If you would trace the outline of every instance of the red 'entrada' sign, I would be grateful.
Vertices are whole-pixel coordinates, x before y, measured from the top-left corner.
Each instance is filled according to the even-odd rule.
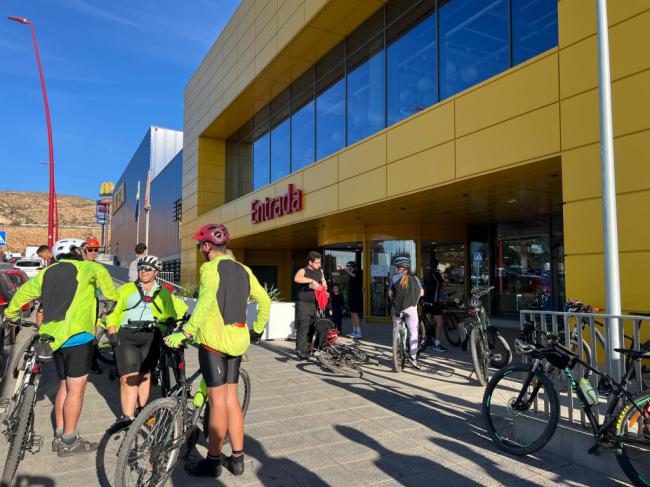
[[[302,200],[303,194],[302,190],[295,188],[293,184],[289,184],[287,192],[280,196],[273,198],[266,197],[264,201],[254,200],[251,205],[251,222],[254,224],[263,222],[271,219],[302,210]]]

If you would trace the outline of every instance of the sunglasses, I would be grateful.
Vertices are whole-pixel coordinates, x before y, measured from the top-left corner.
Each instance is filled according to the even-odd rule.
[[[87,247],[86,252],[91,252],[95,253],[99,252],[99,249],[97,248],[88,248]]]
[[[156,270],[148,266],[138,266],[137,269],[140,272],[148,272]]]

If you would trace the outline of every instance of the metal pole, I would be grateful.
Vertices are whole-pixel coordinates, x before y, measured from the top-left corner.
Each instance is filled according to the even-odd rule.
[[[149,247],[149,210],[145,208],[145,245],[148,249]]]
[[[599,69],[600,123],[602,196],[603,218],[606,308],[609,315],[621,315],[621,307],[618,238],[613,137],[610,68],[608,31],[607,8],[606,0],[596,0],[597,8],[597,18]],[[608,318],[608,350],[612,376],[617,380],[621,379],[621,365],[620,355],[612,350],[620,347],[620,321],[616,318]]]

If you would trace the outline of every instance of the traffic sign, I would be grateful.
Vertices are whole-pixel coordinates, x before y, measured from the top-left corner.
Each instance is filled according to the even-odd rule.
[[[0,247],[4,247],[7,246],[6,239],[6,231],[0,231]]]

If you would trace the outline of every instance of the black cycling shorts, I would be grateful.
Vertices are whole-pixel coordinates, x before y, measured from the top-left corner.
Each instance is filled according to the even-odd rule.
[[[62,380],[69,378],[77,378],[82,377],[88,374],[91,365],[94,347],[93,342],[89,342],[76,346],[61,348],[57,349],[53,354],[53,358],[58,376]]]
[[[232,356],[201,346],[200,345],[198,357],[201,373],[206,383],[207,387],[218,387],[227,384],[237,384],[239,380],[239,372],[241,361],[241,356]]]
[[[425,314],[434,315],[434,316],[443,314],[443,311],[442,304],[438,302],[435,303],[423,305],[423,311]]]
[[[158,329],[150,330],[146,330],[126,328],[121,327],[118,332],[118,336],[121,344],[115,348],[115,356],[118,373],[120,376],[136,372],[145,373],[153,370],[158,361],[160,352],[160,333]]]

